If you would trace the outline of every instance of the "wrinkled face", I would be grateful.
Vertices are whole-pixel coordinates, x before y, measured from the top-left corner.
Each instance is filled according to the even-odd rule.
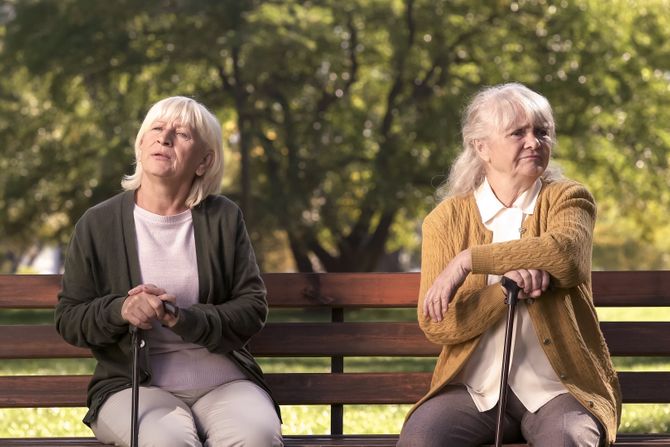
[[[531,121],[524,116],[505,129],[494,130],[490,136],[475,143],[478,155],[484,162],[487,177],[494,176],[512,181],[521,180],[525,182],[531,182],[540,177],[547,167],[551,154],[552,143],[549,134],[549,129],[541,125],[531,123]]]
[[[183,125],[178,121],[159,120],[153,122],[142,138],[140,144],[140,161],[145,175],[176,183],[190,185],[195,177],[204,175],[211,158],[211,153],[205,149],[204,145],[199,142],[193,129],[189,126]]]

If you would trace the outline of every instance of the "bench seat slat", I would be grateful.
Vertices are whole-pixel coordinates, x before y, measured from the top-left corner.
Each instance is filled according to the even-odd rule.
[[[399,322],[367,323],[270,323],[250,343],[251,351],[258,356],[321,356],[393,356],[434,357],[438,355],[440,348],[428,341],[415,323],[403,323]],[[0,358],[6,359],[57,358],[79,358],[92,357],[89,350],[72,346],[63,341],[52,325],[13,325],[0,327]],[[601,322],[611,354],[615,356],[670,356],[670,322]]]
[[[397,435],[289,435],[284,437],[284,446],[289,447],[395,447],[398,437]],[[105,445],[92,438],[34,438],[30,439],[0,438],[0,445],[7,447],[51,447],[55,446],[64,447],[68,446],[77,447],[100,447]],[[625,447],[641,447],[645,446],[656,447],[670,447],[670,438],[665,434],[619,434],[615,445]],[[526,444],[505,444],[506,447],[527,447]]]
[[[412,404],[424,395],[430,384],[431,373],[413,372],[415,373],[353,373],[337,374],[315,373],[290,373],[268,374],[267,379],[276,399],[282,404]],[[0,376],[0,407],[7,408],[32,407],[76,407],[85,405],[85,392],[90,376],[62,376]],[[621,372],[619,374],[625,403],[670,403],[670,372]]]

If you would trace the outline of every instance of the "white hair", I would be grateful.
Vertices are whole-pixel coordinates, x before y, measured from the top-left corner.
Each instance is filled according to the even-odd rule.
[[[547,99],[543,96],[518,83],[509,83],[485,88],[476,94],[465,109],[462,126],[462,151],[453,163],[447,180],[438,187],[436,194],[438,201],[454,196],[465,195],[473,191],[485,180],[485,165],[476,152],[475,142],[490,136],[493,132],[506,130],[515,125],[519,118],[524,116],[528,118],[532,125],[546,129],[550,147],[554,148],[556,141],[555,124],[551,107]],[[548,180],[562,178],[561,170],[551,162],[540,178]]]
[[[222,131],[219,121],[205,106],[190,98],[179,96],[165,98],[159,101],[150,108],[137,134],[134,145],[135,153],[135,170],[133,174],[124,176],[121,183],[122,187],[126,190],[137,190],[141,185],[143,173],[140,157],[140,145],[143,137],[153,123],[160,120],[167,121],[179,121],[181,125],[188,126],[194,131],[197,141],[205,146],[206,151],[212,154],[210,165],[202,176],[196,176],[186,200],[186,205],[192,209],[210,194],[216,194],[220,189],[223,176],[223,152]]]

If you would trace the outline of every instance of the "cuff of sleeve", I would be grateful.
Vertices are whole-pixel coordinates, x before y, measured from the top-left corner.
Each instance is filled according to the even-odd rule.
[[[491,272],[495,263],[493,257],[489,251],[486,246],[480,245],[482,246],[477,246],[471,247],[471,253],[472,273],[477,274],[487,274]]]
[[[121,310],[124,302],[127,296],[122,296],[114,299],[110,302],[109,307],[110,323],[116,326],[124,326],[129,323],[123,319],[121,314]]]
[[[177,321],[174,326],[170,328],[173,332],[181,337],[185,341],[193,341],[195,337],[191,330],[198,325],[193,324],[196,320],[196,317],[194,311],[190,309],[184,308],[180,308],[179,311]]]

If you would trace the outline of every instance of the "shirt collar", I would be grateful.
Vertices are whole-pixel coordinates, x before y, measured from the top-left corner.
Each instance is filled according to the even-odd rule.
[[[502,210],[506,208],[498,199],[495,195],[486,177],[482,184],[475,190],[474,195],[483,223],[487,223]],[[532,186],[522,193],[515,201],[512,205],[512,208],[517,208],[527,215],[533,214],[537,199],[542,186],[541,180],[537,179]]]

